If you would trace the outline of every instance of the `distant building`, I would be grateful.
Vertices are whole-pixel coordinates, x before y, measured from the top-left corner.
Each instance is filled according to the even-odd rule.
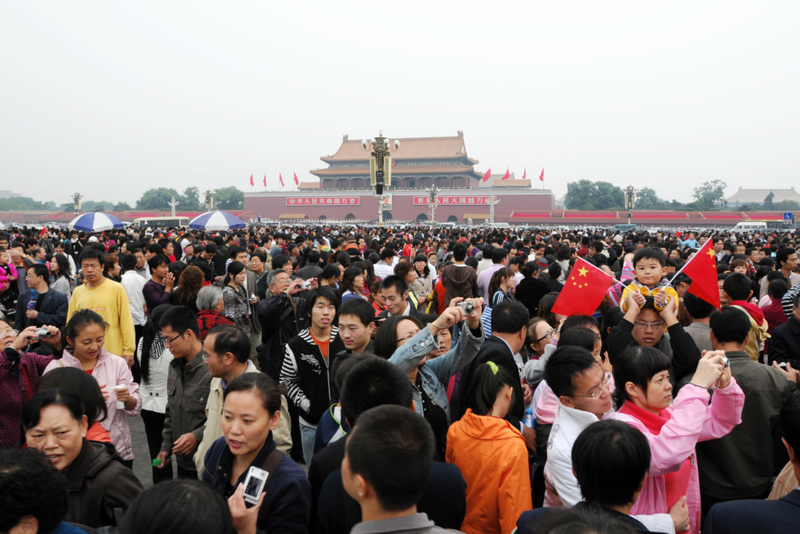
[[[0,190],[0,198],[10,198],[21,197],[22,195],[18,193],[13,193],[12,191],[8,190]]]
[[[735,207],[747,204],[763,204],[770,193],[774,193],[772,200],[773,203],[778,203],[784,201],[794,201],[800,203],[800,194],[792,186],[788,189],[745,189],[741,187],[735,193],[726,199],[729,207]]]

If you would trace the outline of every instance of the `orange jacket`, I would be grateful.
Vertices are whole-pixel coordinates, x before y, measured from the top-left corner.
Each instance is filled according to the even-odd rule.
[[[516,527],[516,522],[522,513],[532,508],[530,477],[528,454],[524,439],[518,430],[505,420],[490,416],[477,416],[468,408],[462,418],[451,425],[447,437],[446,461],[455,465],[460,469],[467,485],[466,497],[467,511],[461,530],[467,534],[510,534]]]

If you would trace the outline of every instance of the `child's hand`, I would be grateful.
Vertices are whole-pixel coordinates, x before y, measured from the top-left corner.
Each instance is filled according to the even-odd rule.
[[[666,289],[662,288],[655,294],[654,299],[655,304],[659,306],[659,307],[663,307],[667,299]]]
[[[645,303],[645,297],[641,293],[634,291],[630,291],[627,295],[625,300],[627,310],[634,309],[640,310]]]

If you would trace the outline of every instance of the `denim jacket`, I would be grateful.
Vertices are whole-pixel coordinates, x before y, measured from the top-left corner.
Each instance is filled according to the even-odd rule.
[[[465,320],[456,346],[442,356],[426,361],[419,369],[423,389],[434,404],[444,409],[450,422],[450,408],[447,396],[447,384],[452,376],[458,372],[470,361],[474,358],[485,339],[485,334],[481,325],[481,335],[478,339],[473,334]],[[400,367],[406,375],[439,344],[427,326],[416,335],[395,351],[389,361]],[[413,387],[413,396],[418,414],[423,415],[423,407],[421,393]]]

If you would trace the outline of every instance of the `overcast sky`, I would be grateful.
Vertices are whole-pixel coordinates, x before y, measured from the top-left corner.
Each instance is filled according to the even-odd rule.
[[[277,190],[280,171],[288,185],[293,171],[303,180],[315,179],[308,171],[325,166],[318,157],[335,153],[345,133],[358,139],[384,133],[391,138],[453,135],[463,129],[469,156],[479,160],[476,170],[533,175],[545,168],[545,184],[560,198],[571,180],[606,180],[620,186],[654,187],[662,198],[689,201],[694,186],[717,178],[728,183],[728,196],[741,186],[785,188],[800,183],[800,32],[800,2],[735,1],[611,2],[452,2],[405,0],[401,2],[123,2],[105,1],[5,1],[0,13],[0,188],[63,204],[77,190],[87,199],[135,202],[147,188],[165,186],[180,190],[235,185],[248,192],[251,172]]]

